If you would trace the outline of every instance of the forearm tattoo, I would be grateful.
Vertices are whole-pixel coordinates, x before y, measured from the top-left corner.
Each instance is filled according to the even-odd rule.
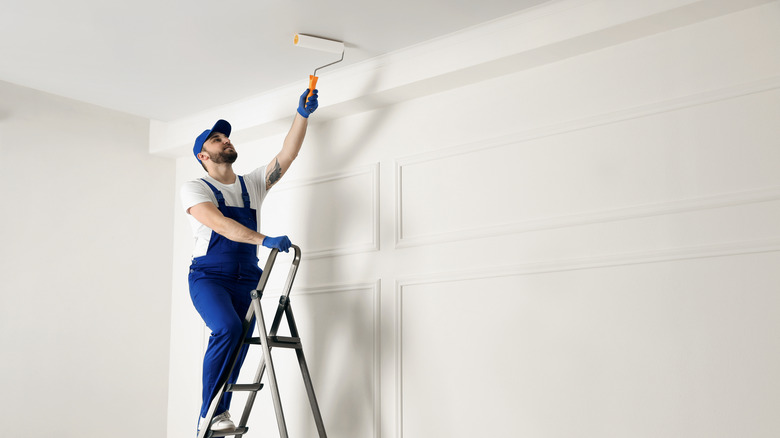
[[[277,158],[273,170],[269,173],[268,180],[268,185],[269,187],[274,185],[281,177],[282,170]]]

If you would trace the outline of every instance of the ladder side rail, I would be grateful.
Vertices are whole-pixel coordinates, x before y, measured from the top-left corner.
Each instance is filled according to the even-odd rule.
[[[275,248],[271,250],[267,259],[265,267],[262,272],[261,277],[256,288],[259,293],[261,298],[264,289],[270,276],[270,274],[274,264],[279,251],[279,250]]]
[[[275,337],[277,336],[277,332],[280,326],[281,321],[287,308],[288,300],[286,296],[282,295],[280,298],[279,302],[270,331],[268,335],[269,338]]]
[[[277,382],[270,350],[271,350],[266,333],[266,327],[259,299],[253,300],[252,305],[255,310],[256,316],[256,321],[261,339],[261,345],[263,352],[263,357],[262,359],[266,369],[272,398],[274,406],[279,430],[281,438],[288,438],[287,430],[282,407]]]
[[[285,285],[282,291],[279,305],[270,329],[269,337],[276,336],[280,325],[283,314],[287,306],[287,299],[290,293],[301,259],[301,249],[296,245],[291,245],[291,247],[294,251],[294,257],[289,270]]]
[[[241,428],[246,426],[257,395],[257,391],[249,393],[240,420],[240,421],[237,427]],[[259,363],[253,382],[257,383],[261,382],[263,376],[266,368],[265,360],[263,359]],[[262,307],[260,301],[263,295],[259,292],[256,291],[252,293],[253,303],[257,299],[257,307],[261,310],[255,311],[258,313],[262,313]],[[268,339],[263,331],[259,329],[259,324],[256,324],[258,327],[260,343],[267,343]],[[243,434],[235,436],[241,438]],[[251,307],[255,308],[254,303]]]
[[[300,248],[296,245],[292,245],[291,247],[294,251],[294,258],[291,264],[283,291],[283,295],[289,295],[293,283],[300,263],[301,257],[301,252]]]
[[[260,303],[264,290],[277,257],[279,250],[273,247],[269,254],[256,290],[252,292],[252,305],[250,306],[256,314],[263,318],[262,311],[262,307]],[[268,339],[265,331],[264,320],[257,320],[256,325],[258,328],[258,337],[263,348],[263,357],[258,366],[253,383],[259,383],[262,379],[263,375],[266,369],[266,355],[270,356],[270,348],[265,348],[268,344]],[[246,426],[257,395],[257,390],[249,393],[237,428],[242,428]],[[276,388],[276,393],[278,398],[278,389],[276,386],[274,377],[272,385],[272,394],[274,393],[273,388]],[[241,438],[244,434],[236,434],[237,437]]]

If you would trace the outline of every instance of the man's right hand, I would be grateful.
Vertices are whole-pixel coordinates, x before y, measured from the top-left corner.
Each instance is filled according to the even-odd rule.
[[[308,96],[310,90],[306,89],[299,99],[299,105],[297,110],[300,115],[306,118],[318,108],[318,89],[313,90],[312,95]]]
[[[275,237],[266,236],[261,244],[264,246],[271,249],[277,249],[284,252],[288,252],[292,244],[289,238],[285,235],[281,236]]]

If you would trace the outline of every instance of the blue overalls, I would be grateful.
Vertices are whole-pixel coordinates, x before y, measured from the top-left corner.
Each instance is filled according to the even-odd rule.
[[[229,362],[232,354],[238,347],[243,330],[243,322],[251,303],[250,292],[256,288],[262,272],[258,265],[257,246],[245,243],[234,242],[212,231],[206,255],[194,258],[190,267],[189,280],[190,295],[194,305],[208,327],[212,331],[205,354],[203,365],[203,384],[201,417],[205,417],[211,402],[218,390],[217,382],[230,366]],[[252,230],[257,231],[256,210],[251,208],[249,195],[242,176],[238,176],[241,184],[243,207],[227,206],[221,192],[209,182],[203,179],[213,192],[218,202],[218,209],[224,216],[232,219]],[[229,382],[235,383],[249,346],[245,345],[239,355],[239,360],[230,377]],[[229,408],[232,392],[224,394],[214,415],[220,414]]]

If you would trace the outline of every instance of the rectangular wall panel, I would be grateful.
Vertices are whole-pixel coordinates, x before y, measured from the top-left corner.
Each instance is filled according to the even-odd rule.
[[[752,198],[764,199],[768,190],[774,192],[769,198],[776,199],[780,182],[780,152],[773,137],[765,135],[763,127],[780,117],[780,80],[713,92],[668,102],[563,124],[554,129],[523,133],[503,139],[456,147],[399,160],[397,164],[397,238],[401,246],[456,239],[469,235],[484,235],[551,227],[588,223],[599,217],[608,220],[671,210],[684,211],[728,203],[752,202]]]
[[[683,260],[526,275],[522,271],[403,282],[400,286],[401,399],[402,437],[409,438],[444,436],[451,438],[482,436],[613,437],[705,436],[709,437],[766,436],[780,435],[780,424],[774,421],[780,402],[780,384],[764,379],[780,368],[780,323],[777,318],[780,251]]]
[[[270,191],[263,205],[262,232],[268,235],[288,235],[293,242],[305,249],[304,257],[312,258],[330,256],[378,249],[378,191],[378,164],[309,180],[295,181],[284,181]]]
[[[296,288],[290,299],[325,426],[329,436],[346,436],[375,437],[378,426],[379,375],[378,366],[378,284],[338,285],[325,288]],[[294,349],[271,349],[290,437],[317,437],[316,429]],[[257,436],[279,436],[267,377],[263,377],[266,387],[260,392],[249,425]],[[262,356],[260,347],[251,347],[240,377],[241,382],[251,381]],[[278,295],[270,294],[262,299],[267,329],[271,326],[278,302]],[[283,336],[289,336],[288,326],[285,318],[278,333]],[[241,407],[244,399],[237,395],[233,404]],[[342,414],[350,411],[348,416]]]

